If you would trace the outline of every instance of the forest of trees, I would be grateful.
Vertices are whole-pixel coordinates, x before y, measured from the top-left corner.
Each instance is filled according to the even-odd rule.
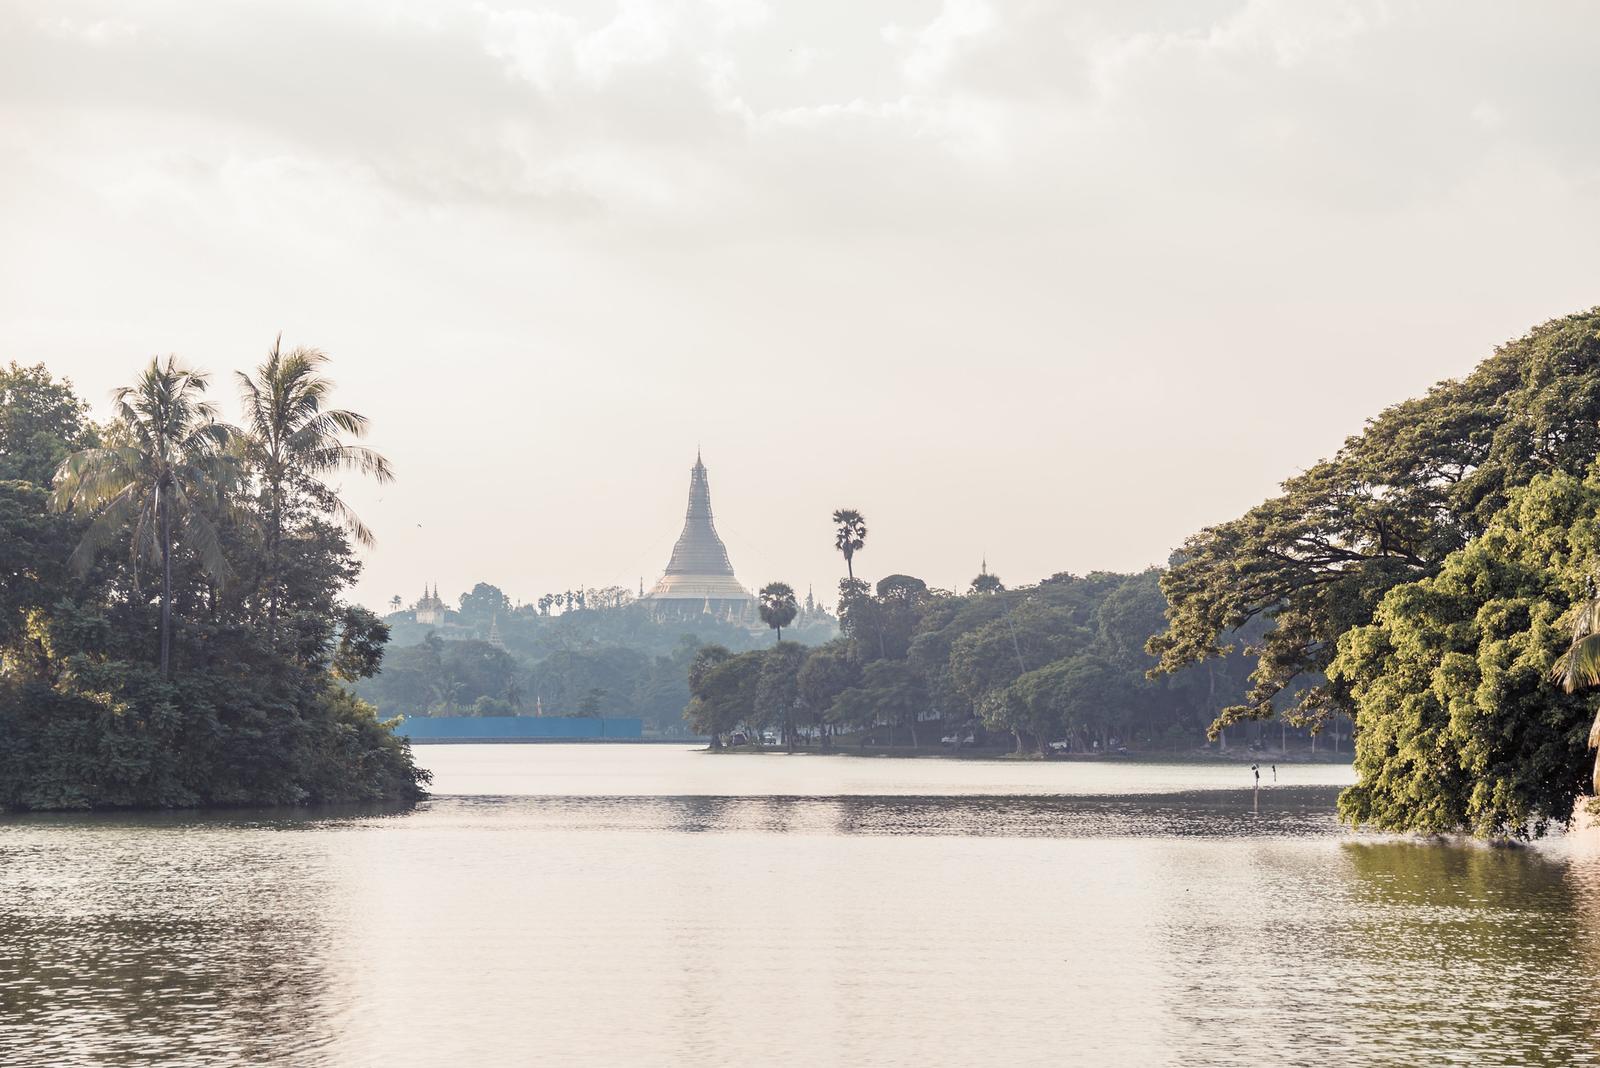
[[[711,616],[659,619],[620,588],[576,590],[569,596],[544,595],[532,604],[517,605],[498,587],[481,581],[460,597],[446,627],[411,622],[402,611],[388,618],[393,635],[381,674],[358,683],[355,690],[384,714],[413,716],[532,715],[537,708],[547,715],[596,714],[611,717],[639,717],[654,734],[689,734],[682,715],[689,700],[687,666],[700,645],[717,644],[741,650],[771,644],[771,639],[745,625]],[[800,616],[797,637],[818,644],[837,634],[837,620],[819,607]],[[499,647],[487,641],[492,626],[499,638]]]
[[[1498,350],[1469,374],[1379,413],[1333,457],[1284,482],[1281,492],[1242,516],[1192,535],[1161,582],[1170,604],[1168,626],[1150,644],[1164,672],[1189,671],[1237,648],[1236,628],[1260,627],[1259,659],[1248,695],[1222,712],[1218,726],[1279,715],[1313,726],[1339,714],[1355,717],[1358,783],[1341,798],[1341,813],[1354,823],[1395,830],[1529,837],[1569,818],[1591,774],[1587,747],[1596,699],[1566,673],[1568,645],[1592,636],[1594,590],[1600,567],[1600,309],[1543,324]]]
[[[857,511],[842,512],[839,549],[849,557],[851,575],[840,584],[840,637],[812,648],[790,640],[740,652],[715,643],[699,648],[689,667],[690,702],[685,714],[692,726],[720,746],[726,738],[775,736],[787,745],[831,746],[846,733],[859,744],[918,746],[1006,746],[1019,753],[1106,752],[1116,748],[1191,749],[1205,742],[1207,728],[1222,709],[1244,694],[1252,664],[1242,651],[1156,680],[1147,676],[1156,661],[1144,644],[1162,625],[1165,606],[1156,569],[1136,574],[1057,575],[1034,586],[1010,590],[985,570],[964,594],[930,588],[914,576],[892,574],[872,586],[853,576],[854,557],[865,545],[865,524]]]
[[[212,380],[171,358],[149,362],[132,384],[116,391],[111,421],[93,424],[85,402],[41,365],[0,367],[0,807],[26,809],[272,804],[416,799],[428,779],[412,762],[410,750],[347,685],[377,672],[388,630],[373,613],[339,599],[361,568],[350,543],[373,537],[325,479],[339,470],[388,480],[388,461],[358,443],[367,421],[332,405],[321,353],[274,347],[260,367],[233,377],[243,407],[238,425],[229,425],[209,399]]]
[[[1272,499],[1187,539],[1163,571],[1059,576],[1011,590],[986,570],[958,594],[897,573],[870,584],[854,574],[870,544],[862,513],[843,508],[833,516],[843,567],[836,617],[801,610],[784,582],[762,587],[759,612],[771,633],[712,619],[662,623],[617,588],[545,595],[520,608],[486,582],[461,597],[451,640],[398,615],[388,658],[389,624],[338,597],[360,571],[351,545],[372,537],[324,479],[336,469],[389,479],[383,456],[352,442],[366,431],[362,417],[330,406],[319,353],[278,351],[235,383],[245,404],[236,428],[207,403],[209,379],[172,361],[154,361],[116,397],[115,418],[97,427],[82,400],[40,366],[0,370],[0,804],[16,808],[414,798],[426,779],[363,697],[405,714],[637,714],[658,731],[681,725],[718,739],[776,734],[789,745],[876,744],[1004,744],[1022,753],[1192,746],[1243,728],[1254,743],[1353,722],[1358,782],[1339,801],[1345,819],[1386,829],[1529,837],[1568,819],[1597,769],[1588,752],[1600,670],[1600,310],[1548,322],[1498,350],[1469,374],[1381,412],[1331,458],[1287,480]]]

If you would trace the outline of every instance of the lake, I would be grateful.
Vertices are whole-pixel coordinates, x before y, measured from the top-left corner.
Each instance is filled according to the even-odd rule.
[[[973,1065],[1567,1065],[1600,1063],[1600,857],[1569,839],[1518,850],[1352,835],[1331,814],[1348,766],[1283,765],[1253,793],[1248,767],[1208,763],[976,761],[709,755],[669,746],[419,746],[418,759],[436,771],[435,799],[406,812],[249,812],[0,818],[0,1065]]]

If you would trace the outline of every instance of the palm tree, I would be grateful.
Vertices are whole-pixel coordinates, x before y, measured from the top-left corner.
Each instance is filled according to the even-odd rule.
[[[798,613],[798,606],[794,590],[787,583],[773,582],[763,587],[759,592],[759,601],[758,612],[763,622],[776,631],[778,641],[781,642],[781,628],[791,623]]]
[[[117,389],[112,397],[117,420],[110,435],[113,444],[72,453],[57,471],[52,507],[95,517],[68,562],[80,575],[88,572],[98,551],[131,527],[130,551],[136,569],[141,558],[160,562],[161,570],[160,672],[165,679],[170,673],[173,527],[195,554],[204,573],[220,581],[228,571],[214,517],[221,511],[223,495],[236,472],[225,453],[235,431],[217,421],[215,409],[201,398],[208,385],[206,374],[180,366],[172,355],[164,363],[154,358],[133,385]]]
[[[1572,636],[1569,646],[1552,667],[1551,677],[1569,694],[1600,684],[1600,598],[1592,578],[1588,584],[1586,598],[1575,609],[1572,625]],[[1588,746],[1600,750],[1600,712],[1597,713],[1589,735]],[[1597,753],[1592,779],[1593,788],[1600,795],[1600,753]]]
[[[853,555],[864,546],[867,529],[863,517],[858,511],[850,509],[843,509],[834,511],[832,519],[838,528],[836,533],[835,544],[846,560],[848,577],[853,579]]]
[[[321,477],[336,470],[351,470],[373,476],[380,484],[394,479],[388,460],[374,450],[342,441],[344,435],[359,438],[367,434],[368,420],[358,413],[326,407],[334,384],[320,372],[328,358],[316,349],[299,348],[283,354],[280,335],[253,377],[245,372],[236,372],[245,411],[245,452],[260,479],[266,524],[268,623],[269,640],[275,644],[279,611],[282,536],[285,516],[293,494],[310,490],[362,546],[373,545],[373,533]]]

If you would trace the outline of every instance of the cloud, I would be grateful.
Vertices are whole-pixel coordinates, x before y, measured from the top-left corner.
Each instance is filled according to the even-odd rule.
[[[932,513],[945,471],[988,481],[1031,546],[1009,572],[1156,561],[1188,528],[1327,449],[1376,404],[1423,387],[1478,342],[1590,300],[1599,283],[1580,235],[1600,226],[1600,127],[1583,119],[1600,81],[1589,47],[1600,13],[1578,2],[1513,6],[1487,0],[1284,0],[819,0],[813,3],[385,0],[169,3],[141,0],[12,0],[0,15],[0,342],[17,356],[57,359],[83,382],[114,383],[128,346],[223,353],[240,335],[297,326],[339,353],[393,427],[418,428],[407,483],[431,503],[465,493],[438,443],[487,439],[482,462],[512,485],[536,480],[543,500],[580,499],[605,471],[651,462],[673,435],[720,434],[753,493],[747,522],[788,513],[794,493],[875,494]],[[1209,471],[1161,513],[1133,501],[1116,524],[1085,521],[1097,494],[1160,480],[1176,439]],[[850,464],[816,464],[846,417],[862,426]],[[1314,394],[1318,410],[1278,419],[1268,450],[1260,420]],[[763,534],[775,565],[804,535],[776,526]],[[764,477],[801,468],[799,486],[761,498]],[[537,448],[568,458],[573,470],[526,470]],[[985,397],[1004,397],[1022,413],[996,429]],[[550,544],[550,558],[579,559],[601,547]],[[941,532],[906,552],[934,552],[960,536]],[[631,512],[596,521],[633,536]],[[1042,494],[1040,464],[1067,473]],[[471,372],[440,384],[437,366]]]

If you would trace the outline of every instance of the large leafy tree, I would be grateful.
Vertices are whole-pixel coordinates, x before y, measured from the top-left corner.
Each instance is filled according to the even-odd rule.
[[[917,726],[926,701],[920,678],[905,662],[880,659],[865,664],[859,684],[844,691],[835,700],[832,713],[834,720],[869,729],[875,725],[902,726],[907,729],[913,748],[918,744]]]
[[[807,709],[819,718],[823,746],[831,745],[831,725],[822,715],[830,709],[841,693],[859,683],[861,676],[861,666],[850,639],[838,638],[817,647],[808,654],[797,675],[797,683],[800,696]]]
[[[1498,350],[1465,378],[1441,383],[1423,397],[1387,408],[1334,456],[1284,483],[1281,493],[1234,520],[1204,530],[1185,541],[1161,582],[1169,603],[1166,628],[1149,645],[1163,673],[1230,653],[1253,621],[1267,622],[1251,650],[1259,655],[1250,694],[1218,716],[1219,727],[1243,718],[1269,718],[1278,706],[1293,720],[1317,725],[1333,714],[1351,712],[1355,701],[1343,676],[1325,677],[1343,634],[1370,621],[1389,589],[1437,574],[1446,559],[1485,531],[1513,491],[1544,472],[1582,473],[1600,446],[1600,310],[1544,324]]]
[[[805,706],[798,682],[799,673],[807,658],[808,649],[793,642],[781,642],[761,654],[761,667],[756,689],[756,712],[761,722],[778,724],[784,742],[791,753],[795,750],[800,715]]]
[[[721,737],[753,718],[758,701],[763,662],[763,653],[757,650],[734,655],[722,646],[707,646],[700,649],[690,667],[689,680],[691,699],[684,717],[697,732],[712,736],[714,747],[721,747]]]
[[[512,609],[511,599],[499,588],[486,582],[477,582],[471,591],[460,595],[459,600],[459,608],[462,618],[471,623],[488,623],[499,617],[508,616]]]
[[[266,556],[264,578],[268,639],[276,642],[283,591],[283,552],[286,527],[295,505],[309,499],[317,510],[331,513],[358,543],[371,546],[373,534],[325,478],[336,471],[353,471],[370,476],[382,484],[394,478],[388,460],[375,450],[344,440],[366,436],[369,420],[355,412],[329,406],[333,383],[322,373],[328,358],[317,349],[299,348],[283,353],[280,336],[254,374],[236,372],[244,410],[244,449],[260,485]]]
[[[74,393],[70,382],[54,380],[42,363],[25,367],[14,362],[0,368],[0,481],[17,480],[48,486],[63,459],[72,451],[93,444],[94,428],[88,421],[88,405]]]
[[[1392,588],[1381,600],[1372,623],[1350,629],[1341,639],[1329,676],[1349,689],[1357,713],[1356,766],[1361,780],[1340,798],[1341,813],[1352,822],[1393,830],[1436,832],[1466,831],[1484,836],[1531,836],[1568,818],[1591,770],[1585,747],[1592,717],[1591,701],[1562,691],[1555,666],[1570,644],[1563,617],[1573,607],[1582,612],[1588,580],[1600,554],[1600,478],[1553,473],[1512,492],[1507,506],[1474,543],[1448,557],[1437,574]]]
[[[72,453],[56,473],[53,506],[62,511],[73,511],[94,517],[69,561],[78,573],[87,573],[98,551],[119,539],[127,539],[134,562],[145,559],[158,563],[161,573],[160,671],[163,678],[170,674],[174,534],[190,548],[206,574],[219,581],[229,572],[217,526],[225,492],[238,472],[224,452],[234,433],[216,419],[215,409],[202,398],[208,385],[205,374],[181,366],[173,356],[164,361],[152,360],[134,384],[117,389],[112,398],[117,421],[105,445]]]

